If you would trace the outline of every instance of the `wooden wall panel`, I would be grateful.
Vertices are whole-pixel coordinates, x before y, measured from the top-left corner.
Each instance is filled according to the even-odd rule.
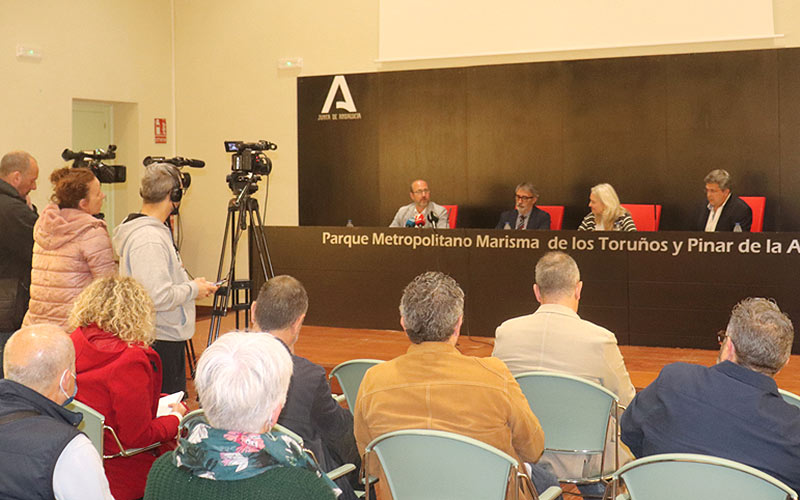
[[[713,168],[727,168],[734,177],[734,193],[768,196],[764,230],[800,231],[800,148],[800,48],[587,60],[345,75],[362,119],[336,124],[316,121],[333,76],[298,78],[298,103],[300,220],[302,225],[343,225],[348,218],[363,226],[387,226],[398,207],[409,202],[408,183],[419,176],[428,179],[434,202],[459,205],[460,227],[493,228],[500,212],[512,206],[514,185],[523,180],[531,180],[542,190],[541,204],[566,205],[565,229],[575,228],[587,211],[588,189],[596,183],[611,182],[625,203],[662,203],[661,230],[689,230],[704,199],[702,178]]]

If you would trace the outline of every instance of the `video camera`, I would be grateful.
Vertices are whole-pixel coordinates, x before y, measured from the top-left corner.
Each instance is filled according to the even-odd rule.
[[[62,153],[62,158],[66,161],[73,160],[72,168],[89,168],[101,183],[122,183],[126,181],[126,167],[123,165],[106,165],[101,160],[106,160],[115,159],[117,146],[112,144],[105,150],[99,149],[74,152],[69,149],[65,149]]]
[[[272,160],[266,156],[265,151],[276,150],[278,145],[265,140],[252,143],[247,143],[240,141],[224,141],[225,152],[233,153],[231,167],[231,173],[225,178],[231,190],[237,195],[247,187],[250,195],[258,190],[257,182],[261,179],[261,175],[270,175],[272,168]]]
[[[181,178],[181,182],[184,189],[188,189],[191,183],[191,176],[188,172],[184,172],[180,170],[183,166],[188,166],[192,168],[202,168],[205,166],[205,162],[201,160],[181,157],[166,158],[164,157],[156,157],[146,156],[143,161],[143,165],[147,166],[153,163],[166,163],[174,166],[179,169],[179,174]]]

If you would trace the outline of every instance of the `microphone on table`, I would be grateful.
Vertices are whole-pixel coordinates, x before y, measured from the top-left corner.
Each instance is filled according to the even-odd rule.
[[[405,227],[407,228],[411,228],[415,227],[415,223],[413,219],[408,219],[405,223]]]
[[[428,214],[427,218],[430,223],[431,221],[432,226],[435,228],[439,221],[439,217],[432,211]]]

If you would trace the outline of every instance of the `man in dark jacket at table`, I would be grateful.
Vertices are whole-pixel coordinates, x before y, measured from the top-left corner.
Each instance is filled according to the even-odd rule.
[[[496,226],[496,229],[507,229],[549,230],[551,225],[550,215],[544,211],[535,206],[539,196],[538,192],[531,182],[523,182],[516,187],[515,192],[515,209],[503,212]]]
[[[738,223],[742,232],[749,232],[752,224],[752,211],[749,205],[740,198],[731,193],[731,176],[725,169],[714,169],[704,178],[706,198],[708,202],[698,213],[693,230],[712,232],[717,231],[734,231]]]

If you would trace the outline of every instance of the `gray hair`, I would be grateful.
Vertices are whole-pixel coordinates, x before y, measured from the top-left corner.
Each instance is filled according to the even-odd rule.
[[[405,330],[410,340],[416,344],[427,341],[445,341],[451,337],[459,320],[463,316],[464,302],[464,292],[453,278],[441,272],[427,272],[418,276],[407,285],[404,291],[399,308],[405,326]]]
[[[782,313],[775,302],[762,298],[747,298],[738,303],[733,309],[727,328],[727,334],[734,345],[738,364],[753,370],[772,376],[780,370],[787,362],[791,353],[794,334],[792,322],[786,314]]]
[[[612,185],[606,183],[602,183],[592,187],[591,191],[605,207],[601,217],[606,229],[612,228],[615,220],[627,212],[623,207],[621,207],[619,198]]]
[[[3,156],[0,160],[0,178],[4,178],[14,172],[18,171],[25,174],[35,160],[32,155],[24,151],[12,151]]]
[[[140,195],[145,203],[159,203],[169,196],[171,190],[177,187],[180,183],[178,170],[173,166],[165,163],[154,163],[147,166],[141,181]]]
[[[540,258],[535,267],[535,281],[538,286],[542,298],[555,299],[566,297],[574,293],[576,285],[580,280],[580,273],[577,265],[573,258],[564,252],[556,251],[546,253],[542,258]]]
[[[715,169],[710,172],[705,176],[704,181],[705,184],[717,184],[721,190],[730,189],[732,185],[731,176],[726,170],[722,169]]]
[[[539,196],[539,192],[531,182],[525,182],[521,183],[517,185],[515,189],[515,193],[520,190],[523,190],[529,192],[534,196],[538,198]]]
[[[282,343],[269,334],[257,332],[232,332],[222,336],[203,352],[197,365],[195,383],[201,405],[204,409],[207,420],[214,428],[257,433],[262,432],[276,408],[285,403],[293,368],[290,353]]]
[[[263,284],[258,295],[255,308],[255,321],[260,329],[264,331],[282,330],[289,327],[293,323],[302,315],[306,313],[308,308],[308,297],[306,291],[301,282],[291,276],[283,275],[270,279]]]
[[[75,353],[73,344],[68,334],[58,326],[46,324],[40,324],[22,328],[13,334],[8,341],[3,351],[3,368],[7,379],[18,383],[36,391],[42,393],[55,382],[59,381],[65,370],[74,369],[75,359]]]

